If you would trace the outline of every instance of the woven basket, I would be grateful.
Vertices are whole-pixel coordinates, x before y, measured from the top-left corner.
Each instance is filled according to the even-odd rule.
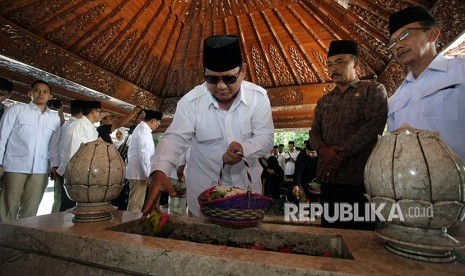
[[[206,200],[206,193],[210,188],[200,194],[198,200],[201,210],[204,215],[215,223],[224,225],[237,226],[253,226],[261,222],[269,205],[271,198],[252,192],[252,183],[248,163],[244,157],[241,158],[247,168],[248,184],[248,191],[245,193],[232,196],[225,198],[220,198],[213,200]],[[221,186],[221,181],[223,168],[220,173],[220,179],[217,186]]]

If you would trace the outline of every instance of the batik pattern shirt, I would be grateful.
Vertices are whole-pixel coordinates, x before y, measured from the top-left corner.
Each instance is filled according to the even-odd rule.
[[[311,146],[318,151],[321,146],[335,146],[342,147],[343,151],[338,154],[345,159],[345,160],[335,176],[335,183],[359,185],[363,185],[363,174],[365,165],[370,154],[377,141],[378,135],[382,134],[384,128],[386,124],[387,114],[387,95],[385,87],[380,83],[373,81],[362,81],[355,79],[344,93],[340,92],[337,85],[332,91],[320,98],[315,109],[313,125],[310,132]],[[322,159],[320,157],[318,171],[320,171]]]

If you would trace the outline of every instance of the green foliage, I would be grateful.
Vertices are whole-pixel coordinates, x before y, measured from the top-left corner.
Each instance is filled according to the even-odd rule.
[[[289,150],[288,149],[288,142],[290,141],[294,141],[295,145],[295,147],[299,147],[303,148],[304,144],[304,141],[309,139],[309,135],[308,131],[276,131],[274,137],[274,141],[275,145],[284,144],[285,146],[285,151]]]
[[[214,200],[219,198],[223,198],[224,197],[224,193],[219,192],[217,191],[213,191],[210,196],[210,200]]]

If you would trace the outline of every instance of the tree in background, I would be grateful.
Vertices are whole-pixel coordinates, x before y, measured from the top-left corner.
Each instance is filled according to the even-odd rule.
[[[304,145],[304,141],[309,139],[309,136],[308,131],[276,131],[274,137],[274,143],[275,145],[284,144],[285,146],[285,151],[289,150],[288,149],[287,146],[289,141],[294,141],[296,147],[301,147],[302,149]]]

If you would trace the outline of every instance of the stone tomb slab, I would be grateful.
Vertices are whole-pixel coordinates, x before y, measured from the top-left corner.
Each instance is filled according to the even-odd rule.
[[[295,237],[294,243],[319,248],[332,243],[334,248],[340,248],[341,255],[347,258],[333,258],[247,249],[189,241],[166,239],[138,235],[119,230],[131,225],[139,218],[140,214],[122,211],[115,211],[111,220],[92,223],[72,223],[73,215],[64,212],[0,223],[0,275],[7,275],[245,275],[432,275],[463,275],[464,265],[458,263],[438,264],[410,260],[393,254],[384,249],[384,241],[373,232],[348,230],[328,229],[318,227],[268,224],[262,224],[257,227],[248,229],[232,229],[214,225],[202,219],[184,217],[180,218],[173,217],[173,221],[179,220],[193,229],[207,229],[212,232],[218,231],[218,235],[233,235],[245,239],[268,239],[271,243],[280,236]],[[319,254],[320,249],[309,249],[310,253]]]

